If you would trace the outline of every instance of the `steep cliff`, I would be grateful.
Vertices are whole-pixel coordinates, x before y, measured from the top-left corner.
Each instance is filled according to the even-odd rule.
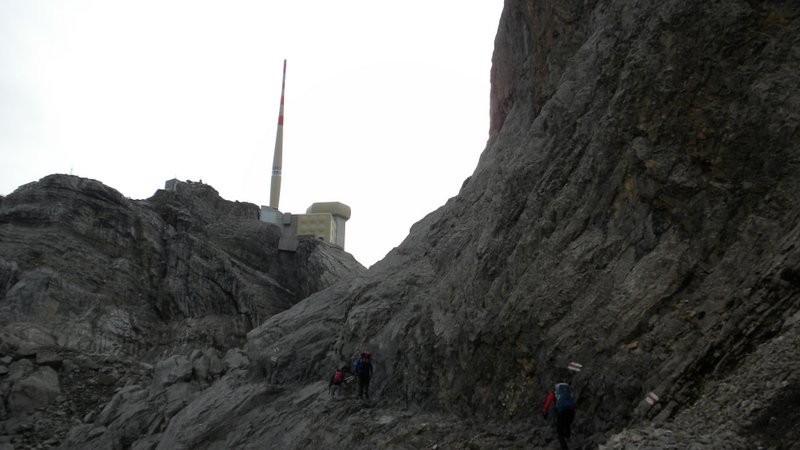
[[[788,1],[658,2],[549,0],[541,1],[507,0],[498,30],[492,72],[490,138],[477,167],[455,198],[414,225],[405,241],[366,273],[314,294],[248,332],[243,360],[211,385],[176,370],[185,356],[178,355],[153,372],[153,382],[133,385],[118,393],[99,416],[73,428],[63,447],[216,448],[555,448],[552,426],[539,415],[544,393],[554,382],[569,376],[580,398],[572,446],[587,448],[797,448],[800,395],[800,227],[798,127],[800,123],[800,3]],[[327,398],[327,381],[333,371],[365,349],[373,353],[375,369],[371,401]],[[564,369],[572,361],[584,365],[575,375]],[[661,399],[652,406],[644,400],[652,391]]]
[[[647,2],[507,1],[498,31],[493,66],[491,138],[474,173],[455,198],[417,224],[401,246],[343,292],[321,292],[248,334],[250,357],[261,361],[267,379],[282,385],[324,377],[326,370],[367,348],[377,355],[379,373],[374,382],[380,405],[445,412],[443,417],[489,420],[486,427],[454,426],[429,433],[431,441],[464,447],[473,439],[519,425],[490,446],[544,446],[551,436],[546,428],[532,429],[544,392],[571,360],[585,367],[573,380],[580,393],[576,443],[627,442],[613,434],[627,428],[625,436],[651,440],[654,449],[668,444],[748,448],[758,444],[790,446],[797,440],[798,415],[778,413],[798,403],[798,306],[798,213],[800,93],[800,40],[797,2]],[[350,439],[365,448],[392,434],[407,439],[419,430],[380,427],[380,414],[370,414],[373,434]],[[650,391],[661,397],[653,408],[643,400]]]
[[[582,444],[600,443],[627,426],[632,434],[651,425],[674,433],[675,446],[695,442],[746,448],[758,443],[787,446],[796,441],[798,416],[775,413],[798,403],[798,306],[798,213],[800,93],[798,3],[788,2],[642,2],[507,1],[496,39],[493,69],[491,138],[477,168],[456,197],[417,224],[403,244],[340,297],[323,292],[249,333],[250,356],[263,362],[268,379],[285,384],[329,367],[367,347],[377,355],[381,372],[375,383],[382,405],[393,402],[470,417],[529,421],[539,408],[543,393],[571,360],[585,365],[573,380],[581,395],[576,427]],[[323,332],[298,325],[310,317],[342,317]],[[544,445],[536,431],[528,431],[507,445]],[[298,351],[274,362],[262,349],[273,347]],[[653,408],[643,400],[650,391],[662,399]]]

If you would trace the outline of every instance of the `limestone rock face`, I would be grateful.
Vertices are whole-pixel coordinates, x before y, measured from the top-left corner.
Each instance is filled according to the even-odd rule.
[[[94,352],[137,354],[158,350],[167,355],[196,341],[226,349],[241,343],[246,332],[269,316],[286,309],[309,294],[364,270],[349,254],[315,240],[304,241],[295,254],[277,251],[278,227],[258,221],[258,208],[253,204],[225,201],[212,187],[199,183],[179,183],[174,191],[159,191],[145,202],[126,199],[116,191],[96,181],[65,175],[54,175],[19,188],[0,203],[0,324],[30,323],[49,332],[57,345]],[[41,344],[33,337],[17,346]]]
[[[88,434],[107,443],[122,443],[138,433],[152,434],[162,422],[185,406],[197,390],[225,373],[224,364],[238,367],[248,363],[240,349],[223,363],[221,355],[243,344],[247,332],[270,316],[286,309],[306,296],[366,270],[352,256],[335,247],[313,239],[301,241],[296,253],[278,252],[278,227],[260,222],[256,205],[223,200],[212,187],[199,183],[179,183],[174,191],[158,191],[148,200],[130,200],[97,181],[55,174],[22,187],[0,201],[0,436],[9,436],[17,449],[46,442],[57,445],[77,419],[90,425]],[[153,398],[140,396],[151,392],[142,387],[111,399],[117,388],[154,384]],[[117,419],[126,423],[111,439],[108,427]],[[199,352],[198,360],[189,360],[192,349]],[[198,371],[197,384],[188,384]]]
[[[542,400],[555,381],[571,380],[579,399],[571,448],[796,448],[800,426],[800,221],[800,140],[800,3],[791,1],[659,2],[548,0],[507,0],[496,37],[492,73],[490,139],[474,172],[455,198],[414,225],[405,241],[367,272],[314,293],[248,331],[245,345],[217,357],[224,373],[210,381],[202,363],[192,364],[189,378],[168,386],[150,382],[117,395],[99,421],[74,427],[61,446],[72,448],[557,448],[551,424],[541,418]],[[327,384],[335,368],[351,364],[362,351],[372,352],[374,369],[369,401],[356,400],[352,384],[331,401]],[[24,266],[7,261],[0,283],[14,286]],[[187,302],[167,302],[159,314],[185,314]],[[190,362],[207,354],[200,346],[181,353]],[[177,211],[170,225],[176,230],[192,230]],[[11,364],[8,371],[25,376],[33,367]],[[583,365],[580,373],[566,370],[572,361]]]
[[[769,411],[800,403],[796,313],[800,307],[798,220],[800,93],[800,43],[797,38],[800,7],[796,2],[602,2],[506,1],[497,37],[493,64],[491,137],[476,169],[456,197],[415,225],[402,245],[352,283],[316,294],[250,332],[247,347],[269,381],[283,385],[323,378],[335,367],[366,349],[375,354],[376,376],[372,386],[384,404],[407,405],[490,419],[482,430],[504,430],[491,420],[527,421],[538,416],[545,393],[571,361],[582,363],[583,370],[571,377],[580,395],[576,445],[599,445],[627,426],[627,436],[658,436],[658,444],[700,442],[709,447],[793,446],[797,415],[782,419]],[[545,446],[553,437],[547,423],[516,436],[506,446]],[[468,437],[443,432],[438,438],[466,446]],[[415,419],[403,419],[394,428],[399,436]],[[661,398],[653,407],[644,400],[651,391]],[[314,436],[326,434],[322,424]]]

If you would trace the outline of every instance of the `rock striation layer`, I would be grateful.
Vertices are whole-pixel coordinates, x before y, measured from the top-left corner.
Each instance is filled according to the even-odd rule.
[[[643,447],[684,446],[746,448],[795,445],[800,417],[774,413],[799,403],[800,356],[796,342],[800,303],[798,225],[800,91],[800,45],[797,2],[647,2],[507,1],[497,34],[493,64],[490,139],[476,169],[456,197],[418,223],[401,246],[350,285],[350,292],[321,292],[249,333],[247,349],[271,382],[284,386],[324,377],[326,370],[367,348],[376,354],[380,372],[373,384],[383,405],[419,409],[489,423],[473,431],[431,432],[430,442],[445,442],[464,448],[484,433],[491,434],[537,417],[543,394],[572,360],[585,367],[573,380],[580,393],[580,412],[575,426],[577,445],[624,447],[634,435]],[[551,446],[552,433],[543,422],[540,428],[489,441],[494,448]],[[388,433],[405,439],[416,421],[392,415],[400,424],[387,431],[374,416],[363,438],[349,443],[367,448]],[[297,435],[327,436],[326,424]],[[661,399],[653,407],[644,400],[651,391]],[[266,349],[288,349],[276,357]],[[624,439],[611,438],[624,429]]]
[[[380,371],[373,384],[383,405],[440,412],[443,421],[453,416],[488,424],[467,430],[430,432],[430,440],[464,448],[484,433],[490,436],[520,425],[513,437],[489,439],[490,447],[541,447],[553,444],[548,424],[532,430],[521,425],[538,416],[543,394],[572,361],[584,367],[572,379],[580,394],[575,445],[646,448],[747,448],[796,446],[799,416],[779,413],[799,405],[800,357],[797,336],[800,313],[798,191],[800,184],[800,91],[800,4],[775,1],[682,2],[572,1],[507,1],[495,43],[492,77],[490,139],[475,171],[454,199],[416,224],[403,244],[343,292],[322,291],[249,333],[247,349],[270,381],[285,387],[303,379],[307,384],[364,348],[375,353]],[[392,416],[400,424],[387,431],[374,419],[368,429],[406,439],[417,419]],[[381,441],[367,433],[350,444],[366,448]],[[326,424],[297,435],[327,436]],[[653,407],[644,399],[652,392],[660,399]]]
[[[790,1],[660,2],[549,0],[506,0],[496,39],[492,71],[490,138],[475,170],[456,196],[413,226],[404,242],[366,272],[315,293],[249,331],[243,348],[231,350],[227,372],[201,379],[187,369],[205,352],[175,355],[158,365],[157,377],[120,391],[99,417],[75,427],[61,444],[65,448],[456,448],[557,448],[551,425],[540,418],[542,401],[548,386],[567,377],[576,388],[579,405],[571,448],[797,448],[800,396],[800,202],[796,194],[800,185],[800,3]],[[355,400],[351,385],[337,401],[329,399],[326,383],[332,372],[366,349],[375,356],[370,401]],[[570,361],[583,364],[580,373],[565,370]]]
[[[294,254],[277,250],[279,232],[276,226],[259,221],[257,205],[223,200],[212,187],[201,183],[178,183],[174,190],[158,192],[147,200],[130,200],[98,181],[63,175],[53,175],[22,187],[0,201],[0,435],[16,435],[16,445],[30,444],[46,433],[64,436],[71,417],[81,420],[110,399],[114,389],[149,378],[184,381],[193,377],[205,383],[227,371],[227,351],[242,345],[247,332],[274,314],[287,309],[310,294],[366,270],[343,250],[314,239],[303,239]],[[175,356],[187,353],[178,369],[164,371],[156,362],[175,363]]]

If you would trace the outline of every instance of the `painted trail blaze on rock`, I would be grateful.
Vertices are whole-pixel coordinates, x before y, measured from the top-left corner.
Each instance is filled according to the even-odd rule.
[[[583,366],[580,364],[576,362],[570,362],[567,367],[568,369],[572,371],[579,372],[582,370]]]

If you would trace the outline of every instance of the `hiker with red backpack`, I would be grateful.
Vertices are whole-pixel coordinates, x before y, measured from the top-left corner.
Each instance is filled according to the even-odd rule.
[[[346,381],[350,374],[350,368],[346,365],[341,368],[336,370],[333,374],[329,383],[329,393],[331,400],[334,400],[337,392],[342,384]]]
[[[358,360],[356,361],[354,370],[359,382],[359,398],[365,397],[369,400],[369,384],[373,371],[373,367],[370,361],[371,357],[370,352],[363,352]]]
[[[562,449],[567,449],[567,441],[571,435],[571,426],[575,416],[576,401],[571,387],[568,383],[560,382],[555,385],[553,390],[549,392],[546,398],[543,411],[544,418],[547,419],[550,408],[555,406],[557,436]]]

